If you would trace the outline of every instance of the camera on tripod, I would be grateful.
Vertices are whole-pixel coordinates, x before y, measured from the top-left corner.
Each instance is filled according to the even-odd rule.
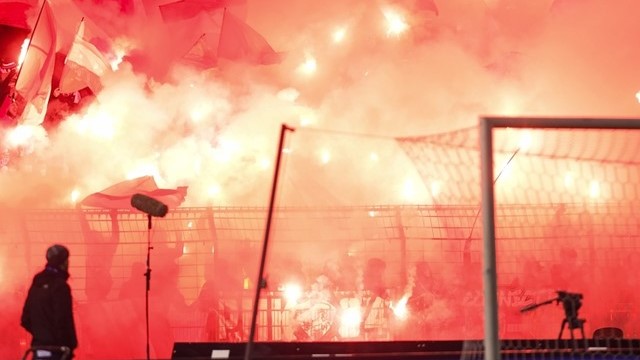
[[[564,291],[557,291],[558,297],[559,300],[565,302],[563,301],[567,301],[575,303],[581,303],[582,298],[583,300],[583,295],[578,293],[571,293]]]
[[[558,297],[556,301],[558,303],[562,302],[565,313],[565,318],[562,323],[560,333],[558,339],[561,339],[565,325],[568,326],[572,340],[574,339],[573,330],[576,329],[580,329],[583,340],[585,338],[584,331],[584,324],[587,320],[578,318],[578,311],[582,305],[583,295],[578,293],[571,293],[564,291],[557,291]]]
[[[528,305],[521,309],[521,312],[530,311],[538,307],[556,302],[556,304],[562,303],[565,314],[565,317],[562,322],[558,339],[562,339],[562,337],[565,326],[567,326],[570,332],[571,339],[574,340],[573,330],[580,329],[582,337],[582,339],[585,339],[584,328],[585,319],[578,318],[578,310],[581,308],[582,304],[583,295],[578,293],[572,293],[565,291],[556,291],[557,295],[557,298],[548,300],[541,303]]]
[[[577,317],[577,313],[580,308],[582,304],[583,295],[578,293],[571,293],[564,291],[557,291],[558,297],[556,301],[558,303],[562,302],[567,317],[574,316],[572,317]]]

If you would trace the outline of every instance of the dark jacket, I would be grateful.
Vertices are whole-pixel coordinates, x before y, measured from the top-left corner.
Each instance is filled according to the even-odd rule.
[[[69,275],[66,271],[54,267],[48,266],[43,271],[35,275],[26,300],[24,306],[21,319],[21,325],[33,335],[32,346],[67,346],[73,351],[77,346],[77,340],[73,315],[71,290],[67,282]]]

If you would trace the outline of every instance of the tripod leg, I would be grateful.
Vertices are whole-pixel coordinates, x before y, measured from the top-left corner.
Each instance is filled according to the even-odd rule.
[[[562,339],[562,337],[565,325],[567,324],[567,322],[566,318],[564,319],[563,320],[561,326],[560,332],[558,338],[558,340]]]

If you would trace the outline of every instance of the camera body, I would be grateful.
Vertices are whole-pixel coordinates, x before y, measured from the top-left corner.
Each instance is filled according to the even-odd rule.
[[[583,295],[578,293],[571,293],[564,291],[557,291],[558,296],[557,301],[558,303],[562,302],[568,324],[570,329],[574,329],[582,327],[583,320],[578,319],[578,310],[581,308],[582,304]]]

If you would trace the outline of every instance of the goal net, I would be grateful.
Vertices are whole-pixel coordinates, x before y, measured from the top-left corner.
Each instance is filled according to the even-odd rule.
[[[395,137],[325,131],[302,127],[286,133],[264,270],[265,288],[259,293],[255,341],[288,343],[363,342],[382,352],[379,344],[412,352],[452,351],[469,360],[485,356],[483,256],[492,253],[496,259],[495,298],[497,344],[504,358],[622,358],[638,356],[638,279],[640,182],[638,129],[519,128],[514,126],[493,129],[493,171],[491,182],[495,197],[495,252],[484,252],[481,177],[480,139],[478,127],[420,137]],[[24,352],[28,336],[15,330],[24,294],[19,292],[42,265],[42,254],[53,241],[68,244],[74,257],[71,280],[86,357],[135,358],[144,357],[144,308],[139,300],[144,297],[144,260],[147,252],[148,222],[144,214],[126,209],[1,209],[0,223],[0,298],[7,306],[6,321],[0,321],[0,327],[7,335],[0,343],[1,352],[17,359]],[[169,357],[172,342],[244,343],[249,338],[259,262],[265,234],[269,181],[275,161],[261,153],[238,160],[244,166],[254,165],[256,180],[238,176],[236,185],[261,184],[252,194],[252,206],[181,207],[153,222],[151,304],[164,312],[154,311],[152,318],[163,323],[150,334],[155,353]],[[561,327],[567,315],[565,304],[577,308],[574,325]],[[131,346],[111,348],[103,343],[113,340],[117,333]],[[165,289],[188,306],[173,306],[171,297],[160,294]],[[582,341],[582,329],[589,346],[577,348],[569,336]]]
[[[592,119],[490,119],[481,120],[480,134],[485,304],[485,357],[492,358],[524,348],[544,349],[553,353],[566,352],[589,358],[638,352],[637,333],[637,294],[633,291],[637,269],[633,259],[639,254],[637,211],[638,172],[637,139],[640,122],[636,120]],[[505,289],[527,294],[517,310],[505,305],[502,293]],[[515,215],[513,205],[518,203],[534,207],[544,203],[550,211]],[[556,341],[524,341],[520,339],[553,338],[555,334]],[[523,224],[535,224],[536,231],[522,230]]]
[[[464,340],[463,358],[485,357],[485,297],[483,291],[483,238],[480,137],[477,127],[421,137],[394,138],[341,133],[299,128],[286,135],[265,270],[266,285],[260,307],[279,310],[268,317],[258,318],[257,339],[265,339],[270,328],[282,341],[339,341]],[[494,130],[492,183],[495,193],[496,329],[502,354],[507,358],[537,350],[546,359],[568,354],[580,358],[638,353],[639,347],[629,339],[638,338],[638,299],[635,288],[638,266],[634,260],[640,253],[637,216],[640,199],[637,129],[552,129],[507,127]],[[576,349],[571,337],[585,343]],[[573,306],[576,317],[566,314]]]

